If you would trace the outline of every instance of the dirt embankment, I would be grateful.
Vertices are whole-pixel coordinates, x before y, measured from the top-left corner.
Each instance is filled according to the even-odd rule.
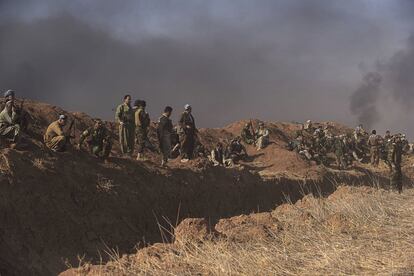
[[[272,144],[264,151],[258,152],[252,147],[247,148],[252,159],[242,167],[233,169],[213,168],[200,159],[186,164],[174,161],[169,169],[159,168],[159,156],[152,154],[149,162],[141,163],[134,160],[116,157],[116,143],[114,149],[114,157],[107,163],[100,162],[85,152],[72,151],[60,154],[52,153],[44,148],[41,141],[42,134],[48,123],[55,119],[57,114],[65,111],[55,107],[28,101],[28,109],[33,119],[32,126],[26,139],[29,145],[24,151],[2,149],[0,156],[0,238],[0,273],[7,275],[54,275],[64,270],[67,262],[76,266],[78,256],[84,256],[87,261],[98,262],[101,256],[106,259],[104,251],[110,248],[117,248],[121,254],[133,252],[136,245],[142,246],[163,240],[159,228],[169,230],[184,218],[195,217],[207,218],[209,224],[214,225],[219,219],[255,212],[270,211],[288,198],[294,202],[309,192],[327,194],[333,191],[336,183],[344,182],[356,184],[365,183],[374,178],[383,183],[387,182],[381,170],[374,172],[360,166],[346,173],[306,163],[295,154],[284,149],[285,144],[298,126],[294,124],[269,123]],[[201,130],[201,139],[208,147],[221,139],[234,137],[241,129],[243,121],[223,129]],[[85,114],[76,113],[69,116],[77,118],[76,129],[77,137],[82,129],[92,125],[92,119]]]

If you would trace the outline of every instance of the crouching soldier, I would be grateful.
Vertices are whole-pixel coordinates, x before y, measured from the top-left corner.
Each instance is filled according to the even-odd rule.
[[[57,121],[55,121],[49,125],[44,136],[44,141],[47,147],[53,151],[56,152],[62,152],[66,151],[66,147],[70,142],[70,137],[71,136],[64,132],[64,128],[67,122],[67,116],[65,115],[60,115]],[[68,132],[69,134],[73,125],[73,121],[71,125]]]
[[[112,148],[112,143],[109,131],[107,129],[104,125],[102,121],[98,119],[95,123],[94,127],[93,127],[82,132],[79,143],[78,148],[81,151],[83,144],[85,140],[91,153],[100,158],[104,159],[104,160],[108,158]]]
[[[228,147],[228,156],[232,161],[233,163],[237,163],[238,161],[245,160],[248,156],[246,149],[241,143],[241,137],[237,137],[236,139],[233,139]]]
[[[244,143],[251,145],[255,143],[255,135],[251,132],[252,128],[252,124],[250,122],[246,124],[245,124],[244,128],[243,128],[241,133],[241,137]]]
[[[0,115],[0,135],[2,138],[6,138],[7,140],[11,141],[10,147],[14,149],[17,145],[20,139],[21,129],[19,124],[17,123],[16,122],[17,114],[13,106],[13,101],[11,100],[7,100],[5,107],[1,112]]]
[[[224,162],[224,148],[222,143],[220,141],[212,151],[211,150],[210,160],[213,164],[213,166],[222,166]]]

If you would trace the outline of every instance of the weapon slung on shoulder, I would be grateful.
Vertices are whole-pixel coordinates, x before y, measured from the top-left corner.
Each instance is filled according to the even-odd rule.
[[[256,142],[257,136],[256,138],[256,133],[254,127],[253,122],[254,121],[250,120],[250,124],[252,132],[253,137]]]
[[[67,135],[70,139],[74,139],[75,137],[74,133],[72,136],[72,131],[75,123],[75,119],[74,118],[71,122],[71,123],[67,131]]]

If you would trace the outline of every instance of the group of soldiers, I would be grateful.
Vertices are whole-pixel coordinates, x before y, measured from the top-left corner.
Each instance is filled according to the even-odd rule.
[[[303,159],[327,166],[331,165],[329,155],[334,155],[337,168],[341,170],[346,169],[354,163],[352,162],[369,163],[376,168],[382,159],[388,167],[390,172],[391,185],[395,187],[398,191],[402,191],[402,174],[401,169],[402,155],[411,152],[409,143],[404,134],[400,134],[391,135],[390,131],[386,131],[385,135],[381,136],[377,134],[376,130],[372,130],[370,134],[364,130],[363,125],[358,125],[352,133],[345,134],[333,135],[329,125],[314,127],[312,122],[309,119],[296,134],[294,139],[288,143],[288,149],[297,152]]]
[[[132,106],[132,96],[125,95],[122,103],[116,108],[115,119],[119,129],[119,142],[122,154],[128,156],[133,156],[137,144],[137,160],[146,160],[145,152],[149,150],[154,152],[159,150],[162,156],[162,166],[166,166],[169,159],[181,156],[181,162],[187,162],[195,157],[207,157],[214,166],[230,167],[248,158],[247,150],[243,144],[256,146],[257,150],[261,150],[269,144],[269,131],[261,121],[256,130],[252,122],[246,123],[239,136],[227,142],[218,142],[209,154],[200,141],[191,105],[186,104],[176,127],[170,119],[174,108],[166,106],[156,125],[156,131],[159,145],[158,149],[150,142],[148,134],[151,123],[150,117],[146,109],[146,102],[142,100],[136,100]],[[369,135],[360,124],[352,133],[333,135],[329,125],[315,127],[309,119],[296,133],[295,138],[288,143],[288,149],[296,152],[306,160],[329,166],[330,162],[329,156],[335,156],[336,166],[341,170],[346,169],[354,162],[369,162],[374,166],[378,166],[381,159],[386,163],[390,171],[392,185],[401,191],[402,187],[402,175],[401,170],[402,154],[410,152],[410,146],[404,134],[391,135],[389,131],[382,137],[373,130]],[[17,104],[14,90],[7,90],[4,95],[4,107],[0,113],[0,137],[10,141],[10,147],[15,148],[21,140],[21,135],[27,128],[27,114],[23,108],[24,100]],[[81,150],[85,144],[90,152],[96,156],[105,160],[109,157],[112,149],[112,133],[100,119],[96,119],[94,125],[81,133],[77,149]],[[57,119],[49,125],[44,136],[44,143],[51,150],[55,152],[64,152],[75,137],[71,135],[74,121],[66,128],[68,117],[62,114]]]

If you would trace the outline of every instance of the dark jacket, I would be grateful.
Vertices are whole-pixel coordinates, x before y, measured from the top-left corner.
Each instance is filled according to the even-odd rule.
[[[193,116],[191,113],[184,111],[186,112],[183,112],[179,121],[179,124],[182,129],[183,129],[184,133],[189,134],[193,134],[197,132],[195,121]]]

